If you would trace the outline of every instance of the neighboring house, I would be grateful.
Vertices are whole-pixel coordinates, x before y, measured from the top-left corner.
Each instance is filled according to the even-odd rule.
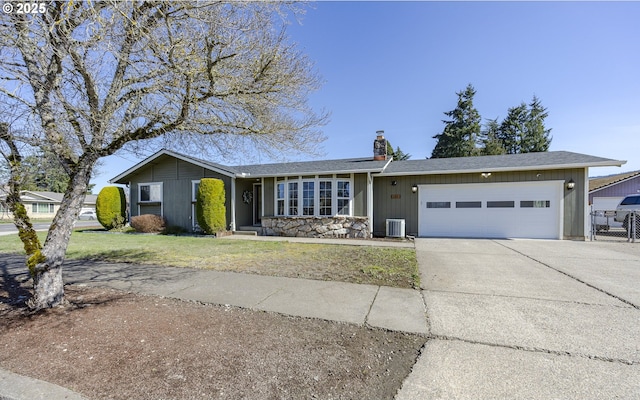
[[[341,237],[387,236],[390,228],[392,236],[458,237],[584,239],[589,230],[589,213],[587,199],[589,167],[620,166],[626,162],[563,151],[493,156],[395,161],[379,155],[381,136],[374,143],[374,157],[350,159],[235,166],[226,166],[167,150],[161,150],[112,179],[111,183],[128,185],[130,193],[130,211],[132,216],[150,213],[164,216],[168,224],[188,229],[197,229],[195,214],[195,195],[200,179],[210,177],[221,179],[225,183],[227,220],[230,231],[254,228],[262,234],[290,236]]]
[[[21,200],[25,207],[30,218],[47,219],[52,219],[59,209],[63,197],[63,193],[32,191],[24,190],[20,192],[21,194]],[[91,209],[95,210],[96,195],[87,195],[83,205],[83,209]],[[11,218],[6,206],[3,201],[0,201],[0,218]]]
[[[626,195],[640,193],[640,171],[633,171],[624,173],[600,177],[591,178],[589,181],[589,204],[598,207],[606,206],[608,208],[597,208],[600,210],[615,210],[615,208]]]
[[[596,210],[596,218],[595,223],[600,227],[622,227],[622,223],[614,221],[613,212],[626,195],[640,193],[640,171],[633,171],[624,173],[600,177],[591,178],[589,181],[589,203],[594,212]]]

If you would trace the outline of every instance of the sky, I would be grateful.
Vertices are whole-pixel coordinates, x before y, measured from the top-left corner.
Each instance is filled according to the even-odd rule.
[[[455,108],[458,93],[471,83],[477,91],[473,103],[484,120],[505,117],[508,109],[537,96],[549,114],[544,124],[552,130],[551,152],[562,150],[627,161],[622,167],[592,168],[589,175],[600,176],[640,169],[640,2],[384,2],[380,1],[328,2],[312,3],[299,23],[294,21],[287,29],[291,39],[314,63],[325,84],[308,99],[313,109],[330,111],[330,122],[321,128],[325,136],[322,159],[333,159],[371,156],[376,132],[383,129],[387,139],[415,159],[429,157],[436,143],[433,136],[442,132],[444,113]],[[96,194],[112,178],[144,158],[121,152],[105,159],[94,181]],[[303,155],[292,154],[289,160],[311,160]],[[238,164],[217,158],[218,163]],[[147,155],[160,149],[151,147]]]

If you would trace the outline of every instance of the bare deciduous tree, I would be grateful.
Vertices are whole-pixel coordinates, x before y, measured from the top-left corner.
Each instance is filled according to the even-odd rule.
[[[115,1],[83,2],[55,1],[47,4],[46,12],[39,14],[3,14],[0,18],[0,111],[5,115],[20,115],[3,128],[0,151],[11,164],[14,177],[20,173],[21,152],[38,151],[55,154],[69,177],[69,187],[43,244],[31,244],[30,266],[34,283],[34,296],[29,303],[34,309],[50,307],[63,302],[62,266],[74,222],[82,205],[93,168],[101,157],[108,156],[128,145],[160,137],[175,143],[197,143],[215,150],[239,150],[236,146],[249,144],[263,151],[313,151],[323,136],[315,130],[326,122],[327,114],[314,112],[307,103],[308,94],[319,87],[320,82],[312,64],[290,41],[285,32],[287,15],[293,10],[278,2],[217,2],[201,1]],[[21,236],[29,239],[26,213],[14,212],[16,223],[24,232]],[[19,196],[13,195],[13,207],[19,206]]]

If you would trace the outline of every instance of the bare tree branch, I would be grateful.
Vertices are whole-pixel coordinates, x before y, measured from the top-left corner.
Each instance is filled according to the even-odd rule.
[[[101,157],[113,154],[126,146],[157,140],[168,146],[195,147],[221,153],[259,150],[260,154],[313,153],[324,137],[317,129],[328,121],[326,112],[316,113],[308,104],[308,94],[319,88],[321,81],[309,59],[295,48],[286,35],[286,15],[292,12],[287,3],[269,2],[168,1],[111,1],[94,2],[50,1],[44,14],[0,14],[0,112],[21,116],[12,123],[12,131],[4,145],[24,146],[27,151],[54,154],[68,175],[70,184],[42,248],[43,260],[39,260],[35,270],[44,272],[36,280],[54,294],[45,296],[45,289],[36,289],[43,297],[35,303],[45,308],[60,300],[62,287],[60,271],[73,224],[82,204],[93,168]]]

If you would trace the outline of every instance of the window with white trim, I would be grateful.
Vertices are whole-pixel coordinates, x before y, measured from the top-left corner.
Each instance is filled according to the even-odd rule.
[[[298,215],[298,200],[299,196],[298,189],[298,182],[288,182],[288,211],[287,215]]]
[[[144,203],[162,202],[162,183],[141,183],[137,185],[139,189],[138,198],[139,202]]]
[[[332,215],[332,181],[323,181],[325,180],[319,182],[319,215],[324,216],[328,216]]]
[[[274,214],[280,216],[329,216],[340,215],[347,216],[352,215],[352,179],[338,178],[324,175],[320,177],[300,177],[278,178],[275,185],[274,202],[275,207]]]
[[[350,202],[351,196],[350,185],[350,181],[339,180],[337,183],[337,191],[336,196],[337,210],[336,215],[351,215]]]
[[[198,180],[192,180],[192,202],[196,202],[197,200],[197,194],[199,189],[200,183],[200,181]]]
[[[303,216],[311,216],[315,215],[315,181],[303,181],[303,198],[302,196],[303,202]]]
[[[54,204],[48,203],[32,203],[32,213],[45,213],[49,214],[54,213]]]
[[[285,213],[285,203],[286,199],[285,194],[285,183],[277,183],[276,190],[276,215],[284,215]]]

